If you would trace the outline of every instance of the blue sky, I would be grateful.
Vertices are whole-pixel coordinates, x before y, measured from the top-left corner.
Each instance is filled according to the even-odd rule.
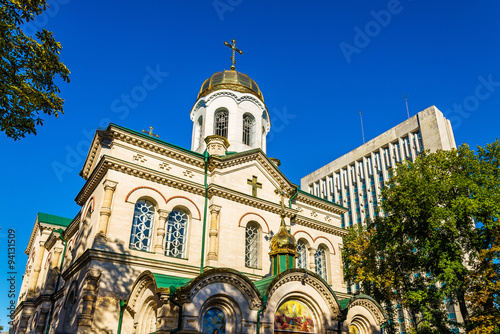
[[[356,1],[252,1],[248,0],[182,1],[100,1],[50,0],[50,9],[25,29],[30,32],[37,28],[49,29],[62,44],[61,59],[71,71],[71,84],[60,83],[61,95],[65,100],[65,114],[58,118],[46,117],[44,126],[38,128],[38,134],[15,142],[0,134],[3,156],[1,185],[4,190],[0,196],[4,214],[0,224],[1,255],[6,253],[7,228],[15,228],[17,245],[17,282],[19,287],[26,260],[24,252],[38,211],[73,218],[80,208],[73,201],[84,182],[79,175],[93,132],[111,122],[139,131],[152,125],[162,140],[190,148],[191,126],[189,115],[202,82],[213,73],[230,67],[230,50],[222,44],[234,38],[244,54],[237,57],[236,69],[247,74],[259,84],[271,116],[272,128],[268,143],[268,155],[282,160],[282,171],[297,185],[302,177],[362,144],[361,128],[358,111],[362,109],[366,141],[405,120],[407,116],[403,95],[408,95],[410,116],[434,104],[452,120],[457,145],[466,143],[473,147],[492,142],[498,137],[500,94],[500,26],[498,22],[500,3],[493,1]],[[0,325],[7,325],[6,306],[8,301],[3,295],[0,299]],[[6,280],[1,277],[0,291],[7,291]],[[7,260],[5,255],[1,266],[4,274]]]

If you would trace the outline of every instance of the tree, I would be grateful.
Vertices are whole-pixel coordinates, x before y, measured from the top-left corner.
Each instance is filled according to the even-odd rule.
[[[63,113],[63,100],[57,94],[61,92],[54,82],[55,75],[60,76],[65,82],[69,82],[69,71],[59,59],[61,47],[60,43],[56,42],[52,33],[44,29],[36,33],[37,40],[30,36],[25,35],[21,28],[22,24],[32,20],[46,9],[47,5],[45,0],[0,0],[0,50],[1,54],[0,63],[0,130],[5,132],[6,136],[18,140],[28,134],[36,134],[36,126],[44,123],[39,113],[58,116],[58,113]]]
[[[500,206],[500,179],[499,158],[500,146],[498,141],[485,149],[479,148],[477,155],[464,145],[457,150],[421,154],[414,162],[403,162],[390,171],[391,176],[387,185],[382,191],[382,203],[383,215],[361,230],[352,229],[344,244],[344,259],[346,280],[361,282],[362,287],[369,286],[386,305],[400,304],[409,311],[414,332],[425,333],[447,333],[454,324],[447,321],[447,312],[444,301],[450,304],[458,303],[467,331],[477,326],[479,319],[474,318],[498,310],[498,252],[497,248]],[[487,287],[488,293],[476,307],[467,301],[476,300]],[[484,281],[485,275],[497,277],[492,285]]]

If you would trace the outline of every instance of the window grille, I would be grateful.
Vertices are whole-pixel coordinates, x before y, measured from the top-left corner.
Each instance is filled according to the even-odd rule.
[[[174,210],[170,212],[168,218],[166,236],[165,251],[165,255],[168,256],[178,258],[185,258],[186,254],[185,255],[186,248],[187,234],[188,214],[181,210]]]
[[[253,144],[254,130],[255,121],[253,117],[249,114],[245,114],[243,117],[243,143],[250,146]]]
[[[315,257],[316,273],[320,276],[326,281],[327,281],[327,272],[326,257],[326,253],[325,248],[321,247],[315,252]]]
[[[129,247],[132,249],[147,251],[150,250],[152,235],[154,220],[154,215],[155,209],[154,205],[150,202],[145,200],[140,200],[135,204],[134,216],[133,220]]]
[[[215,131],[214,129],[215,134],[223,137],[227,138],[228,132],[228,111],[226,110],[221,110],[217,112],[216,111],[215,118]]]
[[[253,222],[249,222],[246,228],[245,235],[245,266],[252,268],[258,268],[259,238],[259,228],[257,224]]]
[[[297,263],[297,268],[307,269],[307,246],[304,242],[300,240],[297,244],[297,250],[298,254]]]

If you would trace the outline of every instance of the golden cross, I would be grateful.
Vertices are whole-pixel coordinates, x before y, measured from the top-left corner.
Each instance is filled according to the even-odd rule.
[[[285,205],[284,198],[287,194],[283,185],[281,185],[281,187],[277,189],[275,189],[275,193],[281,196],[280,205],[281,203],[281,210],[280,217],[283,218],[285,217]]]
[[[158,134],[154,134],[153,131],[153,127],[151,126],[148,128],[150,129],[149,132],[143,129],[142,131],[143,133],[147,133],[149,136],[153,136],[154,137],[159,138],[159,135]]]
[[[262,189],[262,184],[257,182],[257,178],[256,176],[252,176],[252,180],[248,179],[247,182],[247,184],[252,185],[252,196],[257,197],[257,189]]]
[[[229,58],[232,60],[231,70],[235,71],[235,62],[236,64],[235,55],[235,51],[239,53],[241,56],[243,53],[244,52],[240,50],[235,47],[236,42],[235,39],[232,39],[232,45],[225,41],[224,44],[232,49],[232,57]]]

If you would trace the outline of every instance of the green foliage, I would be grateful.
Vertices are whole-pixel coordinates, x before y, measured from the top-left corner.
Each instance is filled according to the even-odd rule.
[[[483,328],[473,333],[494,333],[491,328],[499,328],[500,275],[499,264],[500,166],[500,145],[498,141],[475,153],[465,145],[456,150],[422,154],[413,162],[403,162],[390,171],[391,178],[382,192],[384,217],[378,217],[366,227],[354,227],[345,239],[343,252],[346,281],[360,282],[365,293],[370,293],[380,302],[386,305],[400,304],[413,315],[411,323],[413,333],[449,333],[451,324],[448,320],[444,300],[457,303],[464,318],[466,329]]]
[[[63,100],[57,95],[60,91],[54,82],[54,77],[58,74],[64,81],[69,82],[69,71],[59,59],[61,47],[60,43],[56,42],[51,32],[44,29],[36,33],[37,40],[30,36],[25,35],[21,28],[22,24],[32,20],[46,9],[47,5],[45,0],[0,0],[0,72],[1,77],[0,86],[0,130],[5,132],[6,136],[16,140],[22,138],[27,134],[36,134],[36,125],[42,125],[44,120],[40,117],[40,113],[57,116],[59,112],[63,112]]]

